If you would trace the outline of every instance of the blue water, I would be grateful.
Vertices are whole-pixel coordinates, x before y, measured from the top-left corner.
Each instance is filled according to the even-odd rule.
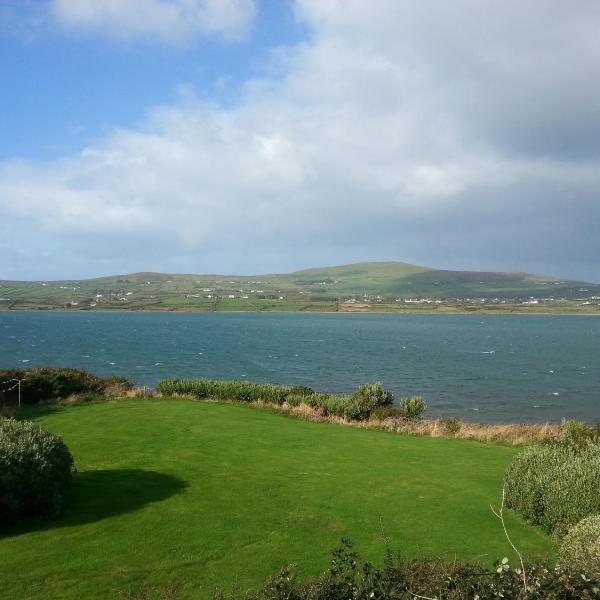
[[[488,422],[517,421],[557,421],[564,417],[595,422],[600,416],[600,318],[581,316],[501,316],[334,314],[116,313],[0,312],[0,367],[26,367],[36,365],[58,365],[82,368],[101,375],[125,375],[140,384],[153,385],[166,377],[190,377],[231,378],[287,384],[304,384],[323,391],[348,392],[363,382],[380,380],[398,396],[421,393],[428,403],[430,416],[447,415]]]

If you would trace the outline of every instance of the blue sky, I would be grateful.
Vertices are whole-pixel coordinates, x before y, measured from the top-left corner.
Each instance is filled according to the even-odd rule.
[[[13,158],[50,159],[84,148],[114,128],[133,126],[142,120],[145,110],[156,105],[176,102],[181,86],[191,86],[202,96],[226,105],[237,102],[240,87],[248,78],[263,75],[272,48],[301,42],[308,34],[305,28],[294,19],[292,3],[282,0],[263,0],[250,26],[248,35],[230,44],[217,37],[201,39],[181,47],[149,40],[119,41],[86,32],[64,32],[51,23],[38,22],[39,7],[49,3],[6,0],[0,8],[0,70],[4,79],[0,118],[0,160]]]
[[[0,6],[0,279],[76,278],[138,271],[264,273],[371,260],[398,260],[449,269],[524,271],[600,282],[600,104],[600,79],[592,76],[600,68],[600,4],[589,0],[532,0],[527,3],[467,0],[445,3],[399,0],[362,0],[5,0]]]

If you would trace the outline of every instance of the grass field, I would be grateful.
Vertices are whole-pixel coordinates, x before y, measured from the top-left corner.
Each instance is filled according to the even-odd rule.
[[[0,542],[0,598],[118,598],[142,585],[159,586],[177,580],[184,581],[183,598],[210,598],[215,586],[255,586],[284,564],[297,563],[302,574],[315,574],[326,569],[329,551],[344,537],[353,540],[363,555],[374,560],[382,559],[381,522],[393,546],[411,556],[442,553],[491,563],[494,559],[513,555],[488,505],[499,502],[503,472],[516,450],[507,447],[454,440],[413,437],[302,421],[240,406],[178,400],[138,400],[98,403],[33,413],[39,424],[63,436],[74,455],[78,470],[70,503],[61,519],[46,522],[32,521],[4,532]],[[538,530],[524,524],[510,513],[506,522],[519,548],[529,557],[551,555],[551,542]]]

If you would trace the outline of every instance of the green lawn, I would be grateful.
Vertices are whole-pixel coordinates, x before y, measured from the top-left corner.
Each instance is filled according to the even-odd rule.
[[[489,562],[512,553],[488,505],[499,501],[503,472],[515,451],[505,447],[442,439],[410,437],[389,433],[305,422],[245,407],[180,400],[130,400],[65,408],[36,417],[41,425],[63,436],[75,457],[78,471],[70,504],[63,518],[45,523],[31,522],[6,532],[0,540],[0,598],[114,598],[145,583],[154,586],[179,579],[185,581],[184,598],[210,598],[215,585],[253,587],[284,564],[297,563],[302,574],[316,574],[326,568],[330,549],[343,537],[353,540],[362,554],[376,561],[383,557],[380,520],[393,546],[410,555],[442,553]],[[508,515],[507,523],[517,545],[528,557],[550,555],[551,543],[541,532]]]

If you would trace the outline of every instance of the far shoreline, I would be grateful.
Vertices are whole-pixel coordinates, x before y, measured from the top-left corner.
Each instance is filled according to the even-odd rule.
[[[375,315],[379,314],[386,315],[463,316],[553,316],[600,317],[600,311],[592,312],[577,311],[573,312],[537,311],[533,312],[521,311],[482,311],[478,310],[468,311],[437,311],[413,309],[393,310],[361,310],[357,311],[305,310],[208,310],[193,308],[185,308],[135,309],[125,309],[121,308],[109,309],[81,309],[51,308],[40,309],[30,308],[17,308],[13,309],[0,309],[0,315],[7,313],[46,313],[79,314],[99,313],[104,314],[116,313],[121,314],[141,313],[146,314],[243,314],[316,314],[339,315],[359,315],[364,314]]]

